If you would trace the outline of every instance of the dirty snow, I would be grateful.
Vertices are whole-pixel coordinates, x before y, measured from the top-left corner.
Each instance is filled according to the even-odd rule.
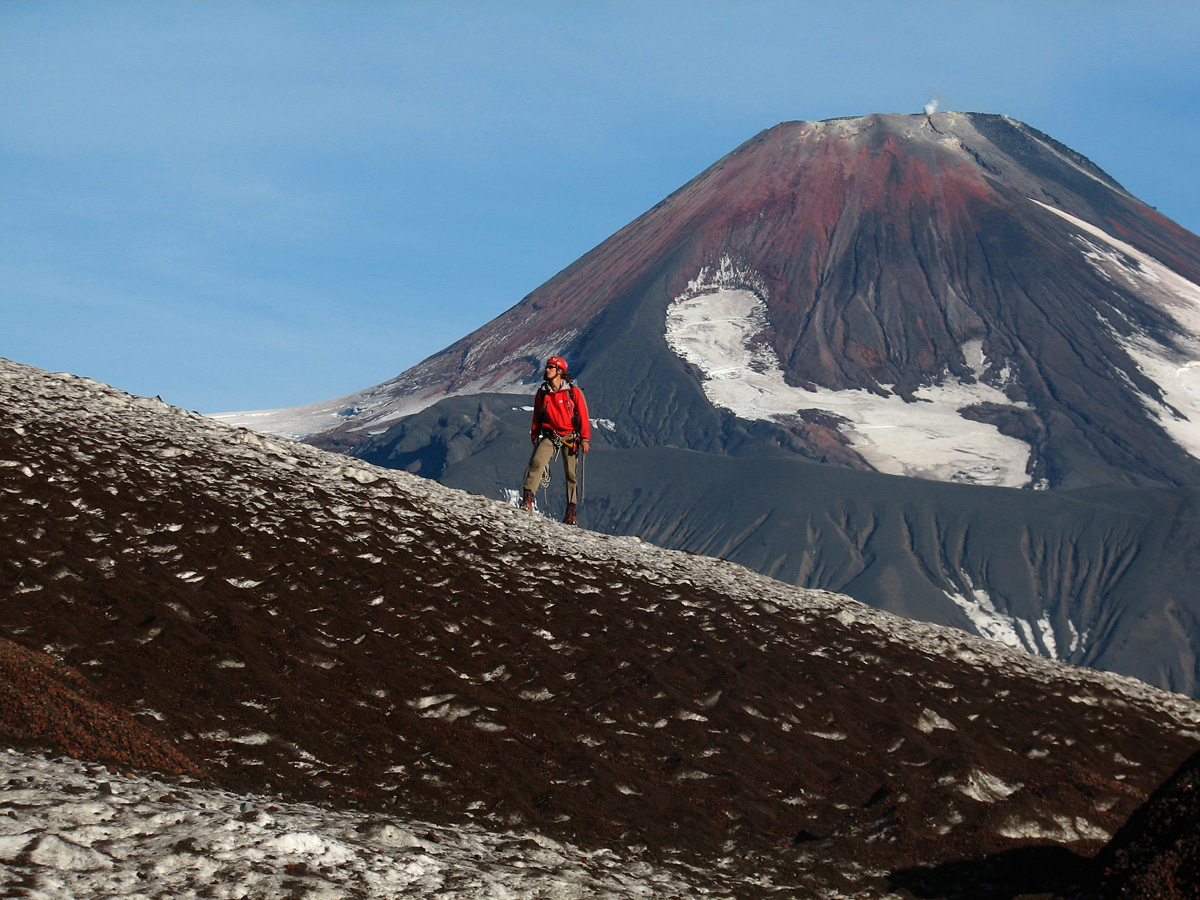
[[[841,419],[840,429],[857,452],[879,472],[937,480],[1015,487],[1029,484],[1026,470],[1031,447],[989,425],[963,418],[961,409],[981,403],[1014,405],[1000,389],[982,383],[966,384],[947,376],[942,383],[923,387],[913,393],[918,402],[909,403],[896,394],[880,396],[864,389],[833,390],[821,387],[811,391],[787,384],[774,349],[761,336],[768,326],[766,306],[755,289],[728,286],[732,280],[705,282],[705,272],[667,308],[666,339],[675,353],[704,372],[704,391],[712,403],[747,419],[773,420],[814,409]],[[985,362],[977,347],[967,347],[968,359],[973,353],[980,373]]]
[[[839,595],[794,587],[724,561],[663,549],[631,536],[610,536],[582,529],[545,529],[544,519],[515,508],[515,493],[505,503],[463,493],[409,473],[379,468],[366,462],[335,455],[283,438],[271,440],[246,429],[230,429],[203,416],[172,409],[159,400],[132,396],[92,380],[64,374],[38,373],[36,380],[27,374],[39,371],[0,358],[0,382],[21,385],[23,403],[35,411],[42,405],[89,403],[97,427],[119,427],[145,433],[147,440],[158,441],[178,428],[173,443],[194,448],[194,452],[230,454],[289,474],[297,463],[303,464],[311,484],[339,497],[346,483],[368,486],[374,497],[387,498],[395,491],[418,498],[430,517],[460,522],[463,528],[508,533],[518,543],[601,563],[612,562],[616,569],[655,583],[706,586],[727,596],[733,603],[757,612],[763,609],[822,610],[844,622],[875,627],[931,653],[969,653],[988,664],[1022,669],[1040,678],[1106,682],[1111,688],[1178,715],[1184,709],[1190,725],[1190,704],[1164,701],[1163,693],[1137,680],[1105,672],[1060,667],[1010,650],[990,641],[979,641],[958,631],[896,617]],[[331,527],[348,527],[361,509],[314,504],[313,515],[324,517]],[[483,569],[506,565],[504,560],[473,559]],[[395,541],[411,540],[411,535],[397,532]],[[190,569],[178,576],[197,577]],[[38,475],[31,468],[25,477]]]
[[[0,884],[37,900],[71,900],[82,897],[169,898],[373,898],[425,897],[572,900],[585,897],[624,898],[694,897],[707,894],[648,862],[623,857],[607,849],[586,850],[533,833],[497,833],[461,825],[453,828],[359,812],[345,811],[140,777],[116,776],[103,767],[65,758],[53,760],[0,749]]]
[[[847,624],[876,628],[931,654],[969,654],[980,663],[1018,669],[1040,679],[1106,683],[1112,689],[1192,722],[1192,705],[1134,679],[1106,672],[1063,667],[957,631],[901,618],[860,604],[849,597],[794,587],[720,559],[663,549],[632,536],[610,536],[582,529],[546,529],[544,518],[516,508],[514,492],[504,503],[455,490],[406,472],[385,469],[283,438],[270,439],[246,429],[231,429],[198,414],[172,409],[159,400],[133,396],[91,380],[64,374],[49,374],[0,358],[0,385],[21,385],[21,402],[34,412],[45,405],[47,420],[54,406],[65,403],[75,409],[88,408],[96,429],[120,428],[151,443],[173,435],[174,443],[193,447],[194,452],[243,458],[245,464],[273,468],[290,475],[298,463],[304,466],[307,483],[335,497],[343,495],[348,485],[363,485],[375,503],[398,493],[417,498],[429,518],[456,522],[466,532],[476,529],[508,534],[516,543],[615,567],[611,570],[659,584],[705,586],[729,598],[730,602],[758,615],[765,609],[788,609],[795,613],[822,611]],[[332,527],[350,528],[355,517],[373,513],[356,506],[309,501],[314,519]],[[476,557],[467,561],[485,571],[509,565],[505,560]],[[395,541],[412,541],[412,529],[389,523]],[[212,484],[212,490],[227,490],[227,485]]]

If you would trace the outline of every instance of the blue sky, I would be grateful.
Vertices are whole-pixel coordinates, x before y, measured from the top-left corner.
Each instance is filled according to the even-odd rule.
[[[201,412],[275,408],[335,397],[392,377],[491,319],[746,139],[781,121],[886,112],[917,112],[933,96],[943,109],[1002,113],[1026,121],[1089,157],[1136,195],[1194,232],[1200,230],[1200,4],[1187,2],[716,2],[452,2],[61,2],[4,0],[0,4],[0,357],[90,377]]]

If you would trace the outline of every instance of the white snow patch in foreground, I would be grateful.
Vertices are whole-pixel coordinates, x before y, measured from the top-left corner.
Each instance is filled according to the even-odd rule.
[[[1109,841],[1113,834],[1081,817],[1073,818],[1061,815],[1053,815],[1050,823],[1035,821],[1024,821],[1013,818],[999,828],[997,833],[1004,837],[1025,840],[1047,840],[1059,843],[1090,840],[1099,841]]]
[[[697,280],[667,308],[666,340],[676,354],[705,373],[704,390],[711,403],[748,419],[775,420],[813,409],[842,418],[839,428],[859,454],[879,472],[938,480],[1016,487],[1029,483],[1026,470],[1031,448],[1022,441],[1003,435],[993,426],[963,418],[959,410],[982,402],[1015,406],[1001,390],[980,382],[965,384],[948,377],[942,384],[923,387],[913,393],[919,402],[907,403],[899,395],[879,396],[864,389],[836,390],[821,388],[811,391],[787,384],[775,351],[760,335],[768,326],[765,303],[751,290],[725,287],[693,295],[694,290],[706,290]]]
[[[149,778],[112,776],[104,768],[68,759],[50,760],[0,749],[0,867],[0,885],[23,884],[27,896],[51,900],[97,897],[169,898],[198,896],[219,898],[370,897],[374,900],[419,897],[572,900],[585,897],[632,898],[698,895],[693,888],[662,868],[606,850],[588,851],[533,833],[491,833],[470,825],[447,827],[351,811],[339,811],[264,797],[171,784]]]
[[[1117,338],[1145,376],[1158,385],[1167,404],[1143,394],[1143,402],[1168,434],[1190,455],[1200,458],[1200,286],[1190,281],[1147,254],[1094,226],[1063,211],[1035,200],[1039,205],[1107,244],[1107,249],[1080,237],[1084,255],[1104,277],[1113,283],[1123,283],[1174,320],[1178,328],[1178,347],[1168,347],[1146,334]]]
[[[936,730],[944,730],[957,731],[957,728],[949,721],[931,709],[924,708],[919,716],[916,726],[922,733],[929,734]]]
[[[997,777],[976,768],[968,777],[966,783],[958,786],[959,791],[967,796],[980,802],[993,802],[1004,799],[1023,787],[1022,783],[1009,784]]]

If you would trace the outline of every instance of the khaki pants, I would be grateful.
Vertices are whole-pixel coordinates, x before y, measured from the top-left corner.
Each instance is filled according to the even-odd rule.
[[[556,442],[548,438],[541,438],[533,451],[523,486],[525,490],[536,492],[542,481],[543,473],[553,457]],[[566,484],[567,502],[573,504],[577,502],[577,453],[570,451],[564,445],[561,450]]]

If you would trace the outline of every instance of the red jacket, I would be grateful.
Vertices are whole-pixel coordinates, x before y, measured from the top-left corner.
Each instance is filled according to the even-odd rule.
[[[535,396],[531,435],[533,441],[537,440],[543,428],[548,428],[560,435],[567,435],[577,431],[583,440],[590,440],[590,425],[585,401],[582,392],[572,384],[564,382],[558,391],[551,391],[544,383]]]

